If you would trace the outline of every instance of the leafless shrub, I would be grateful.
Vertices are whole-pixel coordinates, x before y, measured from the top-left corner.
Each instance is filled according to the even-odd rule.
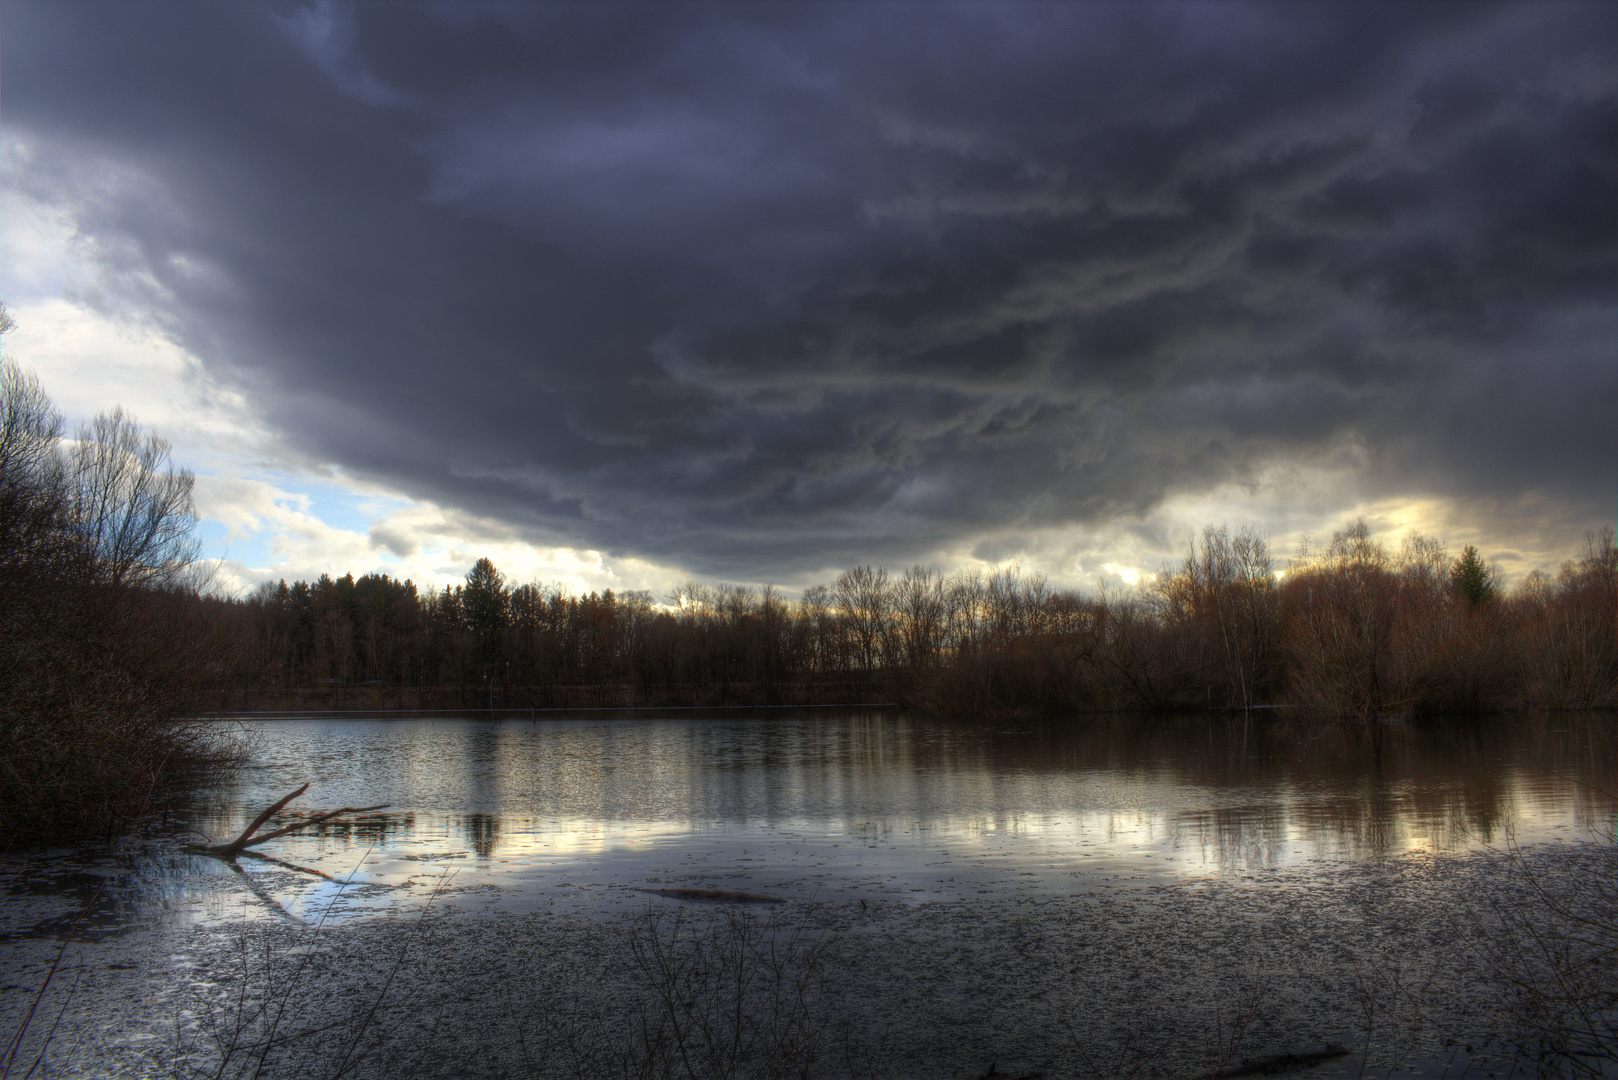
[[[1408,1068],[1405,1059],[1422,1045],[1427,1002],[1437,969],[1428,970],[1424,977],[1414,978],[1395,960],[1385,958],[1362,965],[1355,964],[1354,976],[1360,1012],[1359,1021],[1360,1044],[1354,1055],[1357,1076],[1363,1077],[1372,1067],[1380,1065],[1390,1077],[1393,1072]]]
[[[1495,989],[1500,1020],[1523,1063],[1536,1075],[1575,1078],[1618,1076],[1618,844],[1609,828],[1592,843],[1549,857],[1533,857],[1513,845],[1506,850],[1507,874],[1483,899],[1477,929],[1484,971]]]
[[[1148,1038],[1140,1029],[1131,1029],[1123,1033],[1109,1054],[1103,1055],[1093,1053],[1076,1032],[1071,1035],[1077,1056],[1084,1064],[1085,1076],[1113,1080],[1136,1080],[1141,1077],[1153,1075],[1156,1058]]]
[[[1259,977],[1253,979],[1243,996],[1235,1005],[1227,1018],[1223,1006],[1216,1004],[1212,1024],[1203,1026],[1204,1056],[1210,1080],[1217,1080],[1220,1076],[1228,1073],[1238,1054],[1250,1029],[1257,1018],[1268,990],[1268,978]]]
[[[699,922],[680,915],[666,919],[654,908],[631,936],[630,947],[645,993],[622,1014],[607,1021],[598,1016],[544,1016],[532,1068],[585,1080],[799,1080],[816,1075],[825,1058],[825,1022],[821,1005],[822,967],[831,938],[807,923],[760,917],[733,907],[713,921]]]

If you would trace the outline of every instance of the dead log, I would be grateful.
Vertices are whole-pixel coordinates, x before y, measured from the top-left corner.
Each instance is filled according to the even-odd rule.
[[[319,814],[258,837],[253,836],[271,817],[304,792],[310,786],[306,783],[265,810],[230,844],[202,848],[203,853],[230,860],[246,849],[346,814],[368,812],[387,808],[388,803],[365,807],[346,807]]]
[[[255,832],[276,813],[307,790],[308,783],[306,783],[283,798],[262,812],[232,844],[205,849],[211,854],[228,855],[240,851]]]

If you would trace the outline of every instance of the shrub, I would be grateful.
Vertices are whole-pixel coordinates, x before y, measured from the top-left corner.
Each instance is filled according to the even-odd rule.
[[[203,696],[227,669],[212,621],[221,610],[199,596],[191,474],[170,466],[168,445],[116,409],[82,428],[71,448],[62,446],[62,420],[34,377],[8,361],[0,364],[0,683],[7,691],[0,699],[0,843],[61,839],[124,828],[182,775],[223,765],[230,756],[211,728],[193,722]]]

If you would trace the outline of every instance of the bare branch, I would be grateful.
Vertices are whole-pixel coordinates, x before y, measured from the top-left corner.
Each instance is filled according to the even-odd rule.
[[[369,812],[387,808],[388,804],[379,804],[374,806],[360,807],[346,807],[323,813],[245,842],[242,847],[255,846],[314,825],[320,824],[345,814]]]
[[[241,850],[256,831],[276,813],[307,790],[308,782],[290,793],[264,811],[230,844],[207,848],[209,854],[228,855]]]

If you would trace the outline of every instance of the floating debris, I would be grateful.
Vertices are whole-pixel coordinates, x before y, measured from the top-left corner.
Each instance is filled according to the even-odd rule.
[[[1241,1065],[1218,1070],[1211,1074],[1212,1080],[1232,1080],[1232,1078],[1275,1074],[1300,1070],[1348,1055],[1349,1051],[1341,1046],[1330,1045],[1322,1050],[1312,1052],[1280,1054],[1253,1060],[1244,1060]]]
[[[1043,1073],[1034,1073],[1018,1076],[1011,1074],[999,1072],[997,1068],[997,1063],[991,1063],[988,1070],[981,1076],[973,1080],[1044,1080]]]
[[[786,902],[783,898],[774,897],[761,894],[717,889],[691,888],[639,888],[635,890],[672,899],[713,901],[739,904],[760,903],[776,904]]]

